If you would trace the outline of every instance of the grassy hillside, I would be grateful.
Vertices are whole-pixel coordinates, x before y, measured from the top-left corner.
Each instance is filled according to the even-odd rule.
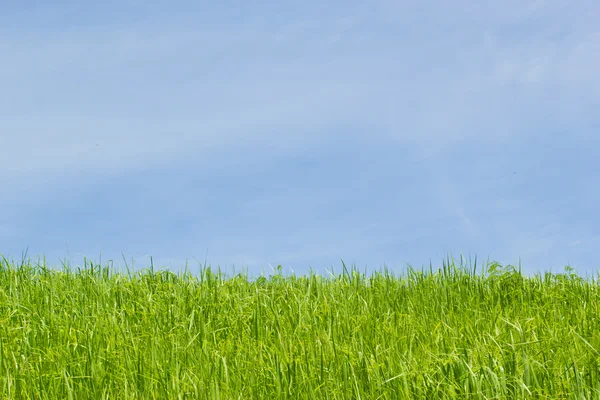
[[[14,265],[5,260],[0,261],[0,397],[45,399],[129,398],[194,399],[312,398],[316,399],[491,398],[600,398],[600,288],[598,279],[584,280],[571,273],[526,277],[513,268],[493,264],[480,273],[446,264],[441,269],[424,272],[411,270],[399,277],[385,271],[367,276],[351,270],[336,276],[274,276],[252,280],[242,275],[227,278],[206,268],[197,275],[147,271],[130,274],[118,274],[105,267],[90,265],[76,271],[56,270],[29,263]]]

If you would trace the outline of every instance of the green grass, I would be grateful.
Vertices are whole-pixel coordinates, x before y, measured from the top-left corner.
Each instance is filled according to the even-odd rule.
[[[398,277],[386,271],[367,276],[354,270],[333,276],[285,276],[280,273],[252,280],[240,274],[228,278],[205,267],[199,274],[144,271],[124,275],[92,264],[76,271],[52,269],[29,262],[16,264],[3,259],[0,263],[0,397],[12,399],[154,399],[273,399],[284,398],[353,399],[453,398],[494,399],[542,398],[555,399],[600,399],[600,282],[581,278],[570,272],[526,277],[513,267],[494,264],[481,273],[445,262],[442,269],[424,272],[411,269]]]

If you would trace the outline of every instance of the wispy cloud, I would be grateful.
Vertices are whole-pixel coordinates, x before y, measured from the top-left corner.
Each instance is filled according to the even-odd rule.
[[[470,3],[374,2],[260,4],[244,10],[222,4],[209,8],[186,2],[177,10],[168,3],[110,2],[88,8],[73,4],[39,8],[34,14],[15,6],[0,15],[0,85],[8,95],[0,97],[0,186],[12,195],[0,196],[0,221],[13,249],[33,242],[41,250],[62,252],[67,243],[75,253],[125,250],[142,257],[152,250],[165,261],[203,255],[208,246],[212,262],[232,263],[241,258],[257,265],[280,259],[295,265],[336,262],[338,255],[362,262],[423,262],[447,251],[495,252],[506,259],[518,257],[563,260],[555,254],[562,245],[581,262],[589,259],[589,237],[596,237],[589,199],[597,199],[599,192],[585,185],[597,163],[590,150],[598,144],[600,84],[600,34],[596,26],[600,11],[595,2],[525,1]],[[581,214],[565,212],[565,204],[576,204]]]

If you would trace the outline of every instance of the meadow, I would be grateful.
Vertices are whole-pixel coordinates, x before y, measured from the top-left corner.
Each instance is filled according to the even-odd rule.
[[[582,278],[566,267],[565,272],[525,276],[518,268],[495,263],[465,267],[449,260],[438,268],[412,269],[395,274],[385,269],[368,275],[344,266],[340,274],[294,276],[281,273],[250,279],[246,274],[226,275],[205,266],[195,273],[146,270],[124,273],[91,263],[77,269],[48,267],[44,262],[12,262],[0,257],[0,399],[461,399],[600,399],[600,281],[596,278]]]

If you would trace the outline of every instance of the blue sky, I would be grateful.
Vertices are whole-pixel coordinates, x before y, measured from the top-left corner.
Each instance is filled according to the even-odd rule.
[[[526,272],[561,271],[567,263],[583,274],[595,272],[600,265],[596,249],[600,248],[599,178],[600,122],[600,5],[595,1],[422,2],[418,1],[187,2],[109,0],[95,3],[70,1],[6,3],[0,6],[0,253],[17,260],[28,247],[30,256],[45,256],[51,265],[67,259],[76,264],[84,257],[122,262],[122,254],[144,268],[152,255],[155,265],[180,270],[189,259],[191,269],[204,262],[257,274],[279,264],[293,272],[340,270],[341,261],[374,271],[384,265],[397,272],[410,265],[439,265],[449,253],[521,265]]]

